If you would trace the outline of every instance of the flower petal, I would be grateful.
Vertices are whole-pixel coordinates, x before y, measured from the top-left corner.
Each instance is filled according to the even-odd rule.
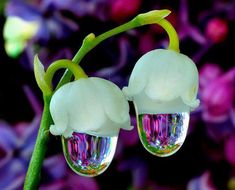
[[[50,132],[54,135],[59,135],[63,133],[66,129],[68,126],[68,115],[66,114],[67,110],[66,103],[67,105],[68,100],[66,97],[66,92],[69,92],[71,89],[71,85],[64,85],[58,90],[56,92],[53,96],[50,103],[50,110],[52,118],[55,124],[50,126]]]
[[[50,108],[51,114],[55,124],[50,127],[51,133],[55,135],[62,135],[67,138],[71,136],[73,132],[86,133],[91,135],[104,136],[117,136],[120,128],[123,128],[129,130],[133,128],[130,125],[129,110],[129,106],[122,92],[118,88],[117,86],[110,82],[99,78],[94,77],[92,78],[85,78],[66,84],[56,91],[52,98]]]
[[[71,90],[66,97],[70,100],[66,106],[67,108],[67,112],[69,116],[69,126],[75,130],[79,132],[84,132],[89,130],[93,130],[97,128],[102,126],[102,125],[105,121],[105,114],[101,103],[97,98],[97,87],[88,79],[81,79],[69,84],[73,85]]]
[[[125,123],[126,121],[130,121],[129,112],[129,107],[128,103],[125,98],[121,90],[113,83],[106,80],[94,77],[95,78],[90,78],[90,79],[94,84],[97,88],[97,92],[99,95],[101,99],[106,113],[111,120],[117,123]]]
[[[140,58],[137,62],[134,68],[130,78],[129,86],[123,89],[124,93],[132,97],[128,98],[133,99],[138,108],[139,112],[144,113],[161,113],[178,112],[182,111],[187,112],[192,109],[198,106],[199,102],[196,98],[198,89],[198,73],[197,69],[195,65],[191,59],[184,55],[171,50],[157,49],[147,53]],[[146,77],[143,80],[142,76]]]
[[[136,111],[138,108],[138,114],[147,114],[145,113],[152,114],[156,114],[171,113],[184,112],[188,112],[190,111],[190,107],[183,103],[181,98],[177,98],[173,100],[164,102],[154,100],[150,99],[147,95],[143,95],[141,94],[137,96],[136,95],[134,102],[136,105]]]
[[[146,85],[147,81],[147,76],[148,72],[143,68],[141,64],[136,64],[133,70],[129,80],[129,84],[128,87],[124,87],[123,90],[124,94],[128,97],[130,98],[135,95],[139,93],[143,90]]]

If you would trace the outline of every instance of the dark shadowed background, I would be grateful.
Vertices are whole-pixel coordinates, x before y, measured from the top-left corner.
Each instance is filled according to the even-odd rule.
[[[185,143],[177,153],[168,158],[160,158],[149,154],[143,147],[139,140],[136,128],[133,105],[131,105],[132,122],[135,127],[134,131],[128,132],[121,131],[115,156],[109,168],[100,176],[93,178],[80,177],[71,171],[66,164],[62,152],[60,137],[51,137],[46,158],[42,172],[41,190],[101,190],[105,189],[152,190],[217,190],[235,189],[235,112],[234,108],[235,84],[235,1],[229,0],[158,0],[65,0],[0,0],[0,23],[1,27],[0,48],[0,168],[0,190],[21,189],[38,130],[43,105],[41,93],[35,82],[33,71],[33,57],[37,52],[45,67],[55,60],[64,58],[71,59],[79,48],[84,37],[92,32],[98,35],[129,20],[138,14],[156,9],[170,9],[172,12],[168,19],[175,27],[179,35],[181,52],[192,58],[198,67],[200,79],[199,97],[202,103],[191,115],[189,130]],[[124,33],[107,40],[90,52],[80,64],[89,76],[97,76],[111,80],[121,88],[128,83],[129,76],[136,62],[142,55],[150,50],[158,48],[167,48],[168,40],[166,33],[159,27],[153,25],[140,28]],[[63,72],[58,72],[54,80],[55,84]]]

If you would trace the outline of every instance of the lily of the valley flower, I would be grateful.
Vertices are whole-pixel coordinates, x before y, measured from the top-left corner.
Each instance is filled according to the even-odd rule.
[[[55,125],[51,125],[50,132],[54,135],[62,135],[66,138],[72,136],[73,132],[85,133],[90,135],[94,135],[103,137],[110,136],[117,136],[119,132],[120,128],[128,130],[133,129],[130,125],[129,106],[121,90],[114,84],[106,80],[99,78],[93,77],[88,78],[83,78],[76,81],[71,82],[63,86],[55,92],[51,100],[50,107],[51,114]]]
[[[191,59],[184,55],[174,51],[170,50],[157,49],[147,53],[140,58],[136,64],[131,74],[129,82],[129,86],[124,88],[123,91],[130,100],[133,100],[138,109],[138,114],[152,114],[167,113],[188,112],[195,108],[199,105],[199,101],[200,100],[196,99],[198,88],[198,72],[196,67],[194,63]]]

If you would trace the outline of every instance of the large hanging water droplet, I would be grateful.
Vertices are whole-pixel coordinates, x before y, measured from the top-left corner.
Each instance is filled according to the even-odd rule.
[[[66,138],[62,137],[62,143],[64,155],[68,164],[74,172],[80,175],[90,177],[96,176],[100,174],[106,170],[111,162],[115,153],[117,142],[117,137],[102,137],[94,136],[82,133],[78,133],[74,132],[71,138]]]
[[[175,153],[182,145],[186,137],[189,121],[189,114],[186,112],[182,113],[168,114],[142,114],[138,116],[138,132],[142,143],[146,150],[155,155],[162,157],[169,156]]]

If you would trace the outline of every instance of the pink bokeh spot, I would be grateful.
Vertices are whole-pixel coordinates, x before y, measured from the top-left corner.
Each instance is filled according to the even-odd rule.
[[[233,108],[234,95],[235,89],[234,85],[235,79],[234,74],[235,69],[232,69],[225,73],[223,73],[221,68],[216,65],[212,64],[206,64],[200,71],[200,97],[202,102],[203,108],[203,119],[207,121],[214,122],[223,121],[229,117],[230,113]]]
[[[224,152],[226,160],[232,165],[235,166],[235,136],[233,136],[229,137],[225,142],[224,147]]]
[[[228,24],[224,19],[218,18],[212,18],[208,23],[206,27],[206,35],[212,42],[217,43],[223,42],[226,38],[228,34],[229,28],[228,29]]]
[[[111,5],[110,14],[112,19],[118,22],[122,22],[129,18],[130,17],[136,14],[137,12],[140,8],[141,4],[141,0],[115,0]]]

